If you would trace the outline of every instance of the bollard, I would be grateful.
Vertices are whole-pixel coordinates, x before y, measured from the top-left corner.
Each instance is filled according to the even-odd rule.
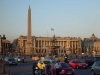
[[[8,68],[8,75],[10,75],[10,68]]]

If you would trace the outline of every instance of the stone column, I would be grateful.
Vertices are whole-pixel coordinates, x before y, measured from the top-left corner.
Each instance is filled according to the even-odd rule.
[[[73,40],[72,42],[72,54],[73,52]]]
[[[43,42],[43,47],[45,47],[45,39]]]
[[[39,51],[39,39],[38,41],[38,53]]]
[[[63,48],[64,46],[64,40],[63,42]]]

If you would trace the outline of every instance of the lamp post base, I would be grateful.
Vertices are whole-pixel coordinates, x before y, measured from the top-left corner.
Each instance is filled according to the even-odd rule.
[[[6,72],[3,68],[0,72],[0,74],[5,74]]]

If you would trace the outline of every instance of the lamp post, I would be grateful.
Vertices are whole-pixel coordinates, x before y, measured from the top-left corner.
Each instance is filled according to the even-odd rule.
[[[5,68],[5,64],[4,60],[5,54],[4,45],[2,43],[2,69],[0,74],[2,74],[6,73]]]

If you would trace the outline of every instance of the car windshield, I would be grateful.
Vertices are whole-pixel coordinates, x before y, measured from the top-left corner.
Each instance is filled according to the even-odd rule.
[[[96,60],[100,60],[100,57],[96,57]]]
[[[9,61],[16,61],[13,59],[9,59]]]
[[[64,68],[69,68],[69,65],[66,63],[61,63],[61,67]]]
[[[83,63],[83,61],[82,60],[78,60],[75,62],[79,63]]]
[[[50,61],[43,61],[44,64],[46,64]]]
[[[19,57],[17,58],[21,58],[23,57]]]
[[[52,60],[57,60],[51,57],[48,57]]]
[[[56,63],[58,61],[54,60],[56,61],[52,61],[52,63]]]

